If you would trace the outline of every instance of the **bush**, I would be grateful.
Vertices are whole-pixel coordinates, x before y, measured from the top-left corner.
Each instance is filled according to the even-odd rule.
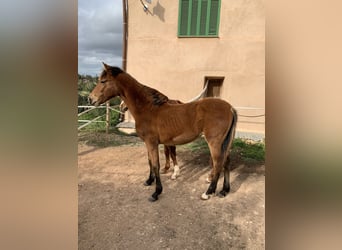
[[[94,77],[87,75],[86,76],[82,75],[78,75],[78,106],[83,106],[90,105],[88,102],[88,97],[90,93],[95,86],[98,79],[98,77]],[[99,108],[90,111],[77,118],[80,120],[91,120],[99,116],[103,116],[96,121],[105,121],[106,117],[106,108]],[[84,130],[88,130],[103,131],[107,128],[105,122],[95,122],[90,124],[83,128]],[[119,118],[119,113],[112,110],[110,110],[110,125],[113,126],[117,125]],[[110,106],[120,105],[120,98],[114,98],[110,100]],[[78,114],[86,110],[86,108],[78,108]],[[83,124],[83,122],[79,122],[79,126]]]

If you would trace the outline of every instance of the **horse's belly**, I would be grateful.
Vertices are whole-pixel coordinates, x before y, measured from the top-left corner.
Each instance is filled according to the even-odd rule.
[[[172,110],[168,110],[168,115],[160,116],[165,118],[158,121],[158,128],[160,143],[168,145],[176,145],[183,144],[187,143],[196,139],[201,132],[202,127],[201,126],[201,121],[197,121],[195,116],[193,116],[194,112],[190,114],[185,113],[178,110],[174,110],[170,109]]]
[[[183,133],[176,136],[165,139],[164,140],[162,139],[160,143],[168,145],[177,145],[184,144],[190,142],[194,140],[198,137],[198,134],[190,133]]]

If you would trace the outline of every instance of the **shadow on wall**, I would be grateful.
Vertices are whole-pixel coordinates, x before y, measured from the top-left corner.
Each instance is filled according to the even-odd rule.
[[[154,15],[158,16],[159,19],[163,22],[165,22],[164,16],[165,12],[165,8],[161,5],[159,1],[158,1],[156,5],[156,6],[153,7],[153,11],[152,13],[153,17]]]
[[[165,8],[160,4],[159,0],[158,0],[157,4],[153,7],[152,12],[147,8],[145,8],[146,7],[147,7],[149,7],[145,5],[142,0],[141,1],[141,3],[145,6],[144,9],[144,12],[145,10],[146,14],[150,14],[152,16],[156,16],[163,22],[165,22],[164,16],[165,12]],[[146,1],[149,2],[150,4],[150,1]]]

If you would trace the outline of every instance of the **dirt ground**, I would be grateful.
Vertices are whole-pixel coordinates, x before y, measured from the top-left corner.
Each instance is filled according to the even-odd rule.
[[[177,148],[178,160],[181,170],[181,176],[176,180],[170,180],[171,171],[161,176],[163,187],[163,193],[159,196],[159,200],[153,203],[149,202],[148,198],[154,191],[155,185],[148,187],[143,185],[149,174],[146,149],[142,142],[137,141],[133,144],[103,147],[92,146],[84,141],[80,141],[78,147],[79,189],[79,249],[97,249],[101,250],[112,249],[207,249],[265,249],[265,166],[246,166],[235,162],[231,174],[231,191],[226,198],[212,197],[206,201],[200,199],[201,194],[209,188],[205,180],[209,171],[209,154],[201,152],[194,152],[184,147]],[[160,159],[162,168],[166,160],[160,146]],[[221,190],[224,178],[220,178],[217,191]]]

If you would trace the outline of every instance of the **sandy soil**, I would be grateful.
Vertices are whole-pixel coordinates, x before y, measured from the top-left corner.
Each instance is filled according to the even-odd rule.
[[[236,164],[231,173],[231,191],[226,198],[212,197],[207,201],[200,200],[200,195],[207,189],[208,185],[205,180],[209,171],[209,156],[204,153],[191,151],[185,148],[179,148],[177,152],[182,175],[175,181],[170,179],[171,172],[162,175],[163,192],[157,202],[152,203],[147,200],[154,191],[155,185],[147,187],[142,184],[148,176],[149,170],[147,159],[147,154],[144,144],[127,145],[104,147],[89,146],[84,142],[79,142],[78,155],[79,181],[79,249],[97,249],[101,250],[112,249],[248,249],[265,249],[265,222],[265,166],[247,166]],[[161,166],[165,161],[161,146],[160,150]],[[222,188],[223,178],[219,179],[217,192]]]

